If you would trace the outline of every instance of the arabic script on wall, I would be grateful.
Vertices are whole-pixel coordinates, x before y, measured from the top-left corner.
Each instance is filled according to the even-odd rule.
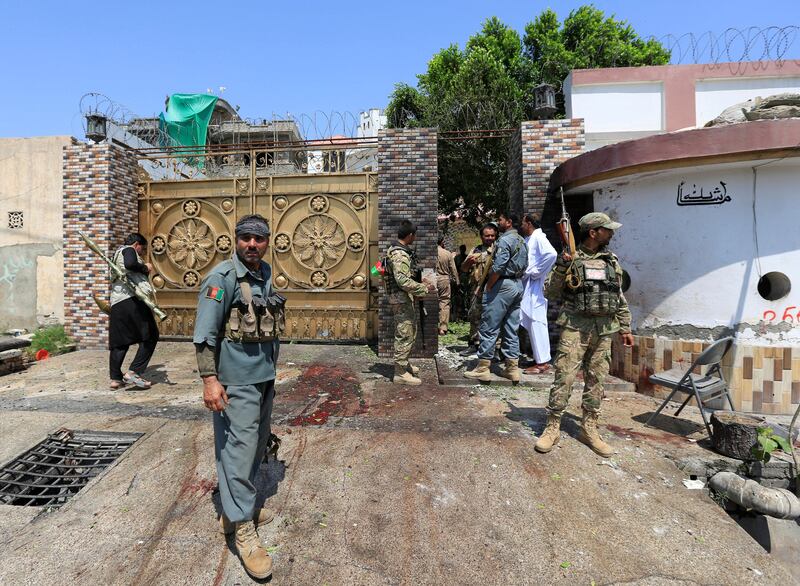
[[[705,205],[719,205],[731,201],[731,197],[727,192],[727,185],[724,181],[719,181],[719,185],[709,189],[693,184],[689,187],[685,181],[681,181],[677,190],[677,205],[682,206]]]

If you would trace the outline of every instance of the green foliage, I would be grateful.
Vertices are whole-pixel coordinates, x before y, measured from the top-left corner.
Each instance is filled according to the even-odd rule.
[[[454,43],[435,54],[428,63],[427,72],[418,75],[417,88],[397,83],[387,108],[387,118],[391,127],[437,127],[440,131],[497,129],[515,127],[523,120],[532,119],[533,89],[541,83],[549,83],[560,89],[563,80],[571,69],[666,64],[670,53],[655,40],[642,40],[627,23],[605,15],[598,9],[590,5],[573,10],[561,24],[555,12],[547,8],[524,28],[524,37],[494,16],[486,20],[480,32],[470,37],[463,51]],[[493,139],[472,139],[465,141],[439,143],[439,206],[443,213],[461,209],[469,222],[478,225],[486,217],[504,209],[507,202],[507,141]],[[557,102],[562,117],[564,113],[563,96],[559,95]]]
[[[757,459],[765,463],[770,461],[772,452],[778,449],[786,453],[790,453],[791,447],[786,439],[780,436],[774,434],[773,429],[768,427],[759,427],[757,430],[758,434],[756,443],[751,449],[751,454]]]
[[[448,325],[448,333],[442,336],[439,336],[439,345],[442,347],[448,347],[466,343],[461,339],[469,335],[470,327],[469,322],[465,322],[451,321]]]
[[[65,332],[63,324],[49,327],[37,330],[32,337],[31,344],[28,348],[28,352],[33,355],[41,349],[45,349],[52,355],[64,352],[66,348],[75,343]]]

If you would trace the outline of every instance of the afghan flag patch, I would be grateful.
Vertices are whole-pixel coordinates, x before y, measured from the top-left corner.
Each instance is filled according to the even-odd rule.
[[[206,294],[206,298],[214,300],[220,302],[223,300],[224,294],[224,289],[217,287],[208,286]]]

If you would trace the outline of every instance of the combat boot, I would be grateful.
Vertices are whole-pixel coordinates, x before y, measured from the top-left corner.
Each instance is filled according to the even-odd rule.
[[[505,367],[501,376],[510,380],[514,386],[515,385],[519,384],[520,380],[521,372],[518,366],[518,359],[507,358],[505,361]]]
[[[591,448],[596,453],[605,458],[607,458],[614,454],[614,449],[601,438],[597,426],[599,414],[583,410],[582,426],[577,439]]]
[[[236,548],[245,569],[252,577],[259,579],[264,579],[270,576],[272,572],[272,560],[260,540],[252,522],[246,521],[235,523],[235,540]]]
[[[485,383],[491,382],[491,374],[490,370],[491,360],[479,359],[477,365],[473,370],[464,372],[465,378],[476,379]]]
[[[253,518],[253,521],[256,528],[262,525],[271,523],[274,518],[274,514],[270,509],[264,508],[260,508],[255,511]],[[221,532],[226,535],[232,534],[235,529],[235,523],[228,520],[223,512],[220,516],[220,520]]]
[[[417,367],[409,363],[407,371],[414,376],[418,377],[420,371],[419,367]]]
[[[535,451],[542,453],[546,453],[550,452],[560,439],[561,414],[548,413],[546,427],[537,441],[535,445]]]
[[[416,386],[422,384],[422,381],[409,372],[405,366],[397,365],[396,363],[393,380],[392,382],[396,384],[402,384]]]

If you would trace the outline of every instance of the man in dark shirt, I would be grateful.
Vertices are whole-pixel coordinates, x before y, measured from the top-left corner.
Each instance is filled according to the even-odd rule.
[[[110,299],[109,358],[111,389],[118,389],[127,384],[132,384],[139,389],[148,389],[152,384],[142,376],[148,365],[159,339],[159,332],[152,312],[145,303],[136,296],[134,288],[153,292],[147,277],[152,270],[152,266],[141,259],[148,243],[140,233],[132,233],[126,237],[123,247],[119,248],[111,261],[126,273],[127,279],[112,278]],[[138,349],[127,373],[123,375],[121,367],[128,350],[132,344],[139,344]]]

